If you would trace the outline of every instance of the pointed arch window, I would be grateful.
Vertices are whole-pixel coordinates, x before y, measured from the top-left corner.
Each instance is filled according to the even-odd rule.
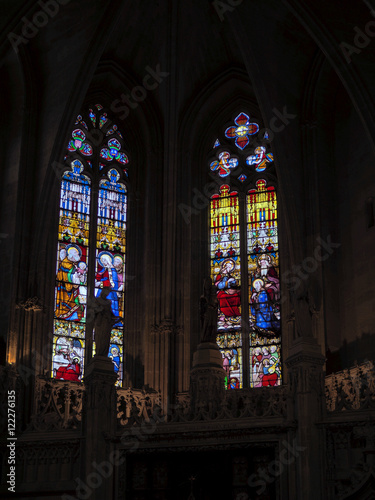
[[[125,321],[125,266],[126,250],[128,157],[124,150],[124,139],[116,124],[112,123],[101,104],[90,107],[87,113],[78,115],[68,145],[64,163],[66,167],[61,182],[57,253],[52,363],[51,374],[53,378],[72,381],[83,381],[85,363],[95,351],[94,333],[88,321],[87,308],[91,293],[98,297],[106,289],[106,297],[111,300],[112,313],[119,319],[113,326],[109,351],[118,379],[116,385],[121,386],[123,379],[123,341]]]
[[[224,128],[222,136],[214,141],[208,170],[218,184],[217,192],[211,197],[209,218],[210,232],[210,256],[211,278],[215,285],[219,305],[217,343],[223,356],[223,366],[226,372],[226,389],[275,386],[282,384],[281,361],[281,326],[279,262],[277,214],[276,177],[267,131],[259,131],[259,125],[243,112],[234,118],[234,123]]]

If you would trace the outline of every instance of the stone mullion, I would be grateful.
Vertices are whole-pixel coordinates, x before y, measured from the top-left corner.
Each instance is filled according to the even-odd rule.
[[[239,195],[239,211],[240,233],[240,244],[241,266],[241,331],[242,339],[243,361],[243,387],[249,387],[249,347],[249,322],[248,299],[248,280],[247,247],[247,237],[246,214],[246,195],[242,191]]]
[[[91,186],[89,235],[89,243],[88,247],[89,251],[88,260],[88,270],[89,268],[87,283],[86,321],[85,364],[86,365],[92,357],[93,343],[93,319],[90,314],[88,306],[91,297],[95,296],[95,274],[96,254],[97,224],[98,204],[99,182],[99,148],[95,148],[93,158],[93,174]]]

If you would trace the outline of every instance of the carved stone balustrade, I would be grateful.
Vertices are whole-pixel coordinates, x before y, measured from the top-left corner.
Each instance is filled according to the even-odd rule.
[[[340,412],[362,410],[375,409],[375,365],[370,361],[359,365],[327,376],[325,381],[326,401],[327,412]]]
[[[248,418],[258,419],[262,418],[275,417],[286,419],[287,415],[287,386],[269,387],[253,389],[229,390],[225,392],[223,401],[214,412],[208,411],[205,407],[193,409],[189,393],[182,393],[177,395],[175,404],[170,404],[167,415],[161,414],[159,393],[153,393],[131,389],[118,389],[118,425],[123,426],[130,426],[139,425],[145,422],[169,423],[186,422],[213,421]]]
[[[139,424],[143,422],[148,422],[156,412],[160,416],[161,400],[160,392],[152,391],[148,391],[144,389],[129,389],[117,389],[117,421],[119,426]]]
[[[83,395],[85,390],[84,385],[78,382],[59,381],[57,380],[39,377],[36,379],[34,411],[31,419],[31,423],[28,430],[41,431],[46,431],[68,429],[75,430],[81,428],[82,410]]]

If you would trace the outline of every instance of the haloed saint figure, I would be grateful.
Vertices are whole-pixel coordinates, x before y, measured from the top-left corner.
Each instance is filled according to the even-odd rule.
[[[95,276],[96,296],[99,297],[103,288],[111,288],[111,290],[107,296],[107,299],[111,300],[111,306],[113,314],[117,317],[121,317],[121,308],[119,303],[124,286],[123,263],[122,257],[118,255],[114,256],[108,252],[101,252],[98,256],[98,271]],[[122,322],[120,320],[114,327],[122,326]]]
[[[257,258],[257,267],[253,275],[254,279],[252,284],[253,292],[250,299],[251,311],[252,318],[251,319],[252,326],[259,329],[271,331],[271,333],[276,332],[280,329],[280,312],[279,308],[280,290],[280,283],[278,275],[273,263],[271,255],[263,254]]]
[[[57,281],[56,304],[55,317],[60,319],[81,321],[84,315],[86,300],[86,280],[87,268],[86,263],[81,261],[81,248],[77,245],[68,245],[60,250],[60,261],[57,273]]]
[[[218,290],[217,295],[220,310],[219,315],[219,321],[226,323],[237,323],[240,319],[240,287],[237,280],[234,275],[235,265],[235,260],[228,258],[223,260],[219,273],[215,279],[215,284]]]

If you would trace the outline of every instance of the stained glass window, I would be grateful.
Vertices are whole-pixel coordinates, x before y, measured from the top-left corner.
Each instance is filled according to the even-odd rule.
[[[95,331],[87,331],[93,326],[86,324],[90,293],[98,297],[105,288],[110,290],[106,297],[111,300],[112,312],[118,319],[112,330],[108,356],[112,359],[117,377],[117,385],[123,385],[123,343],[125,323],[125,276],[127,189],[124,179],[128,177],[128,171],[121,168],[130,161],[123,149],[123,138],[116,124],[112,123],[108,115],[100,104],[96,104],[85,113],[78,115],[67,149],[68,153],[64,158],[67,168],[62,177],[61,184],[56,276],[54,327],[52,362],[52,378],[79,382],[83,379],[85,362],[95,351],[95,341],[89,345],[87,339],[95,336]],[[95,128],[95,145],[91,145],[89,140]],[[98,137],[103,139],[98,147]],[[94,198],[93,193],[98,193]]]
[[[233,385],[238,388],[242,387],[241,299],[241,293],[240,289],[241,283],[240,275],[241,275],[239,220],[239,206],[238,193],[230,190],[229,186],[224,184],[220,188],[219,194],[212,197],[211,204],[211,278],[217,289],[217,296],[219,304],[218,315],[218,342],[223,358],[223,365],[226,372],[226,386]]]
[[[256,182],[256,189],[249,190],[247,197],[247,227],[249,286],[249,308],[251,359],[251,386],[256,387],[279,384],[281,380],[280,353],[280,283],[277,223],[277,206],[276,193],[274,187],[268,187],[265,179],[261,179]]]
[[[85,344],[85,329],[87,298],[87,279],[89,226],[90,198],[91,190],[89,178],[82,173],[84,166],[79,160],[73,160],[71,164],[71,171],[64,173],[61,184],[57,263],[55,298],[54,347],[52,373],[55,378],[74,381],[81,381],[83,372]]]
[[[265,139],[268,133],[263,134],[264,141],[259,145],[257,135],[260,125],[251,121],[248,114],[241,112],[234,120],[235,126],[225,128],[223,139],[217,139],[214,161],[209,162],[209,169],[218,184],[217,193],[212,196],[210,204],[210,248],[211,278],[217,289],[218,307],[217,342],[223,358],[223,367],[226,372],[226,388],[260,387],[281,385],[281,327],[279,263],[277,220],[277,201],[275,185],[267,179],[268,170],[272,171],[274,158]],[[255,146],[250,142],[251,135],[255,138]],[[243,151],[237,154],[232,145]],[[225,178],[225,183],[221,183],[221,178]]]
[[[127,205],[126,188],[124,184],[118,182],[120,176],[116,168],[108,171],[107,178],[100,181],[97,229],[97,248],[96,252],[95,295],[99,297],[104,287],[111,287],[111,292],[106,296],[111,302],[112,313],[119,319],[112,329],[109,354],[114,364],[114,368],[119,380],[122,380],[124,313],[125,256],[126,244],[126,211]]]

